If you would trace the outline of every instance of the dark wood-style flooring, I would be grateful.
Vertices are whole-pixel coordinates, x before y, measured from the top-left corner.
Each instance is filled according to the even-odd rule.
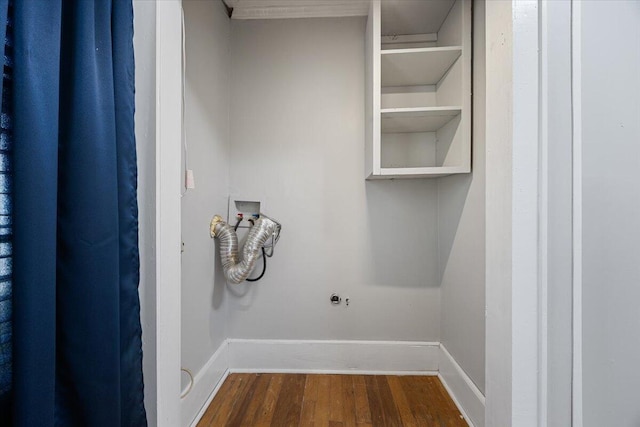
[[[320,375],[290,374],[230,374],[200,420],[197,427],[220,426],[271,426],[278,427],[301,426],[326,427],[371,426],[375,427],[414,426],[436,427],[467,426],[459,411],[437,377],[433,376]]]

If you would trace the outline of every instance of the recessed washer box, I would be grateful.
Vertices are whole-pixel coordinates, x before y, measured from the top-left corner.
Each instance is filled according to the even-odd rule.
[[[227,222],[234,224],[237,213],[243,213],[245,220],[254,215],[257,215],[264,211],[265,207],[264,197],[253,194],[233,194],[229,196]],[[240,225],[244,226],[245,224]]]

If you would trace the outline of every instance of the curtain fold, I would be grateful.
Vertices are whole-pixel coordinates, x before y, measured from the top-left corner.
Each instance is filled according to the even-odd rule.
[[[14,260],[13,285],[13,424],[17,426],[146,426],[143,398],[141,335],[138,292],[139,270],[136,184],[137,178],[133,115],[134,106],[133,14],[131,0],[31,0],[14,2],[13,15],[14,30],[13,127],[14,142],[13,157],[14,186],[13,211]],[[0,6],[3,10],[8,2],[1,0]]]
[[[12,61],[13,37],[11,23],[8,19],[8,8],[0,9],[0,23],[6,23],[6,25],[0,25],[0,39],[5,51],[3,59],[2,99],[0,115],[0,413],[10,413],[12,382],[12,279],[11,275],[12,267],[12,247],[11,243],[12,233],[11,215],[12,211],[11,196],[11,172],[12,122],[11,118],[12,98]]]

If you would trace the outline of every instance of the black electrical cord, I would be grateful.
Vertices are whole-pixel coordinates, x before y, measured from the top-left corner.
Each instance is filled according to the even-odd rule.
[[[234,231],[237,231],[239,227],[239,226],[243,219],[242,217],[238,217],[237,221],[234,227]]]
[[[255,282],[261,279],[264,275],[266,271],[267,265],[267,259],[264,247],[262,247],[263,263],[263,270],[259,277],[253,279],[247,278],[246,281],[251,282]]]

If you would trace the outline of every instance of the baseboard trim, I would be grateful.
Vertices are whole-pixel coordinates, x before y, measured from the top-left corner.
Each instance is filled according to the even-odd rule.
[[[471,379],[464,371],[447,350],[443,344],[440,344],[440,352],[439,371],[438,376],[456,405],[463,415],[470,427],[484,427],[485,423],[485,397]]]
[[[407,371],[370,370],[343,370],[321,369],[282,369],[232,368],[228,373],[257,373],[272,374],[276,373],[287,374],[315,374],[338,375],[390,375],[401,376],[405,375],[438,376],[439,372],[435,370]]]
[[[229,373],[228,348],[228,342],[225,340],[203,367],[194,377],[194,383],[191,390],[181,401],[181,425],[195,427]]]
[[[461,412],[471,427],[484,427],[485,397],[442,344],[437,342],[383,341],[280,340],[229,339],[224,341],[207,363],[195,376],[192,391],[181,401],[181,420],[183,426],[195,427],[227,377],[231,373],[303,373],[380,375],[437,375]]]
[[[228,343],[229,349],[229,371],[234,372],[284,372],[311,373],[412,374],[434,375],[438,372],[439,342],[385,341],[341,341],[319,340],[270,340],[248,339],[229,339]]]

